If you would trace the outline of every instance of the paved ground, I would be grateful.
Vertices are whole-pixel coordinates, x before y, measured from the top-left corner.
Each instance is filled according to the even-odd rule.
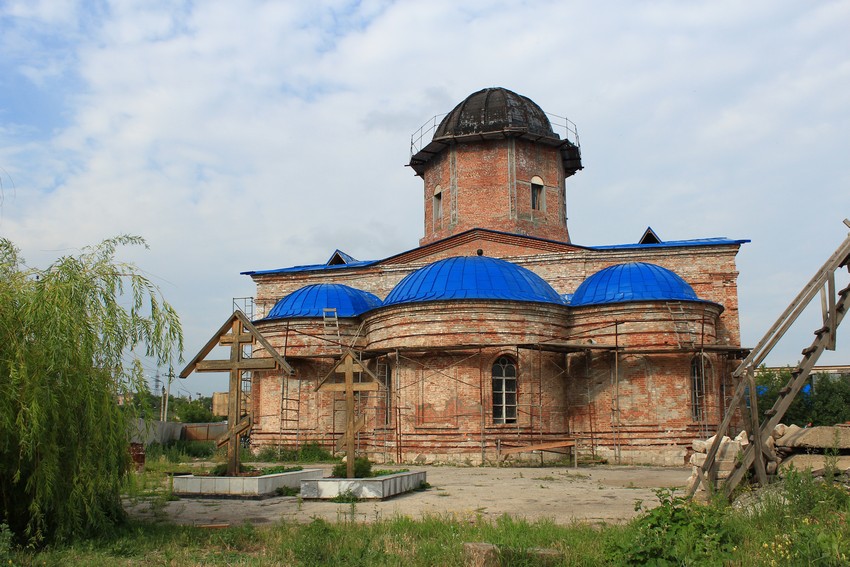
[[[262,500],[210,499],[180,499],[161,506],[143,502],[127,506],[130,516],[140,518],[156,518],[182,524],[197,525],[224,524],[237,525],[247,522],[260,525],[284,520],[308,522],[313,519],[370,521],[397,516],[416,518],[426,515],[453,515],[460,518],[495,518],[504,514],[531,519],[550,518],[559,523],[578,521],[595,522],[620,522],[634,517],[636,499],[652,505],[657,501],[653,489],[665,487],[684,487],[691,468],[604,466],[574,468],[564,467],[497,468],[436,466],[410,468],[427,471],[427,479],[433,488],[380,502],[365,501],[354,504],[340,504],[323,501],[302,501],[297,497],[275,497]]]

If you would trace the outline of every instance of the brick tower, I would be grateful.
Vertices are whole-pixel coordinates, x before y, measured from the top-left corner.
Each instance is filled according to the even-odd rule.
[[[580,149],[574,125],[563,118],[564,138],[556,134],[546,113],[533,101],[504,88],[487,88],[470,95],[443,118],[435,128],[431,142],[419,149],[414,135],[410,165],[424,180],[424,236],[419,243],[423,245],[475,228],[482,228],[569,243],[566,216],[566,179],[581,169]],[[419,132],[431,133],[424,128]]]

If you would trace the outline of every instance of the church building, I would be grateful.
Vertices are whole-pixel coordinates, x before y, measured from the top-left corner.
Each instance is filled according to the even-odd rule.
[[[349,348],[367,371],[357,377],[379,385],[356,394],[357,450],[377,462],[495,462],[506,448],[533,450],[575,440],[580,453],[614,462],[683,465],[692,439],[709,435],[719,424],[733,390],[730,375],[741,355],[735,257],[743,241],[720,238],[664,241],[649,228],[634,244],[591,246],[572,243],[567,225],[567,180],[582,169],[579,140],[573,123],[548,115],[530,99],[503,88],[486,88],[467,97],[439,121],[428,122],[413,138],[409,167],[421,178],[424,233],[417,247],[382,259],[363,261],[336,249],[325,263],[245,272],[256,284],[254,325],[296,372],[255,372],[251,380],[252,445],[293,447],[316,442],[332,450],[345,432],[347,420],[344,392],[318,388]],[[262,349],[252,356],[269,356]]]

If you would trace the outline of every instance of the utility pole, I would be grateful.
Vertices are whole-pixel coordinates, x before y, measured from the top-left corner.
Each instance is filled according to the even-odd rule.
[[[164,417],[162,421],[167,421],[168,415],[168,404],[170,396],[170,388],[172,381],[174,377],[173,367],[170,365],[169,369],[167,385],[167,391],[165,388],[164,391],[165,392],[163,409]]]

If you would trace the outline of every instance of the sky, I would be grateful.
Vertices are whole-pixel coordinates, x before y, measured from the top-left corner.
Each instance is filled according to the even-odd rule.
[[[190,360],[232,312],[232,298],[253,295],[253,282],[239,272],[325,262],[337,247],[360,260],[379,259],[417,246],[423,231],[422,182],[408,167],[411,133],[483,87],[501,86],[529,97],[549,113],[570,118],[578,127],[584,170],[567,180],[569,229],[573,243],[584,245],[634,243],[650,225],[663,241],[718,236],[748,240],[738,255],[742,343],[752,347],[847,235],[850,201],[850,3],[782,0],[665,2],[399,0],[223,1],[0,0],[0,235],[15,243],[30,266],[45,267],[57,258],[118,234],[141,235],[150,249],[123,249],[121,259],[136,263],[180,313],[185,333],[185,358]],[[766,361],[772,365],[794,365],[820,323],[817,306]],[[224,375],[196,374],[172,386],[181,395],[227,390]],[[838,351],[822,356],[821,364],[850,364],[850,330],[839,329]]]

